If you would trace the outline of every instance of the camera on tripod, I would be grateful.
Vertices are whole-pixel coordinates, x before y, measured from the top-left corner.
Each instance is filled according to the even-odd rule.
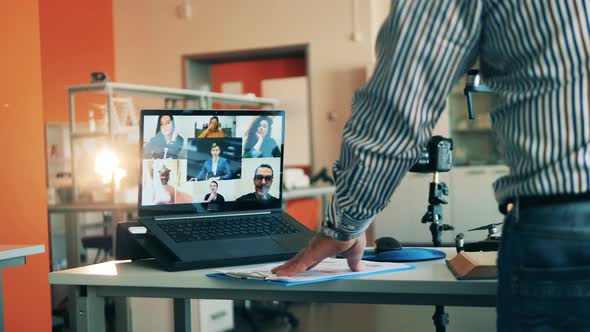
[[[448,172],[452,166],[452,154],[453,144],[452,139],[446,138],[442,136],[433,136],[422,149],[420,160],[410,169],[410,172],[421,173]]]
[[[440,136],[433,136],[423,148],[420,159],[410,170],[410,172],[421,173],[433,173],[433,178],[429,188],[428,204],[427,211],[421,219],[421,223],[430,223],[430,229],[432,236],[432,240],[435,247],[441,246],[442,240],[442,234],[444,231],[453,230],[452,226],[447,224],[443,224],[443,212],[442,205],[449,203],[442,197],[448,195],[449,191],[447,185],[443,182],[439,182],[439,172],[448,172],[452,166],[452,155],[453,143],[451,139]]]

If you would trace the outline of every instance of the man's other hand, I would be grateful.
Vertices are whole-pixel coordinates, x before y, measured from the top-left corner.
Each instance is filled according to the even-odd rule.
[[[312,268],[326,258],[340,254],[347,259],[348,265],[352,271],[360,271],[364,269],[364,265],[361,261],[366,244],[365,233],[356,238],[346,241],[337,240],[326,236],[320,233],[315,235],[309,242],[305,248],[294,257],[288,261],[272,270],[273,273],[279,276],[292,276]]]

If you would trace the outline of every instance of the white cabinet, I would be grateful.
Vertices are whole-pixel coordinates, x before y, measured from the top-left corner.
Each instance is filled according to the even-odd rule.
[[[444,197],[450,203],[443,206],[443,222],[454,226],[456,230],[443,233],[443,243],[453,243],[455,234],[464,233],[469,229],[493,223],[497,223],[503,221],[503,216],[499,211],[492,187],[492,182],[502,175],[509,174],[506,166],[497,165],[495,166],[473,166],[455,167],[448,173],[441,174],[441,181],[445,182],[449,188],[449,196]],[[394,193],[389,204],[376,218],[374,227],[376,238],[383,236],[392,236],[403,244],[416,243],[427,244],[432,242],[429,229],[430,223],[422,224],[421,219],[427,209],[429,184],[432,180],[431,174],[422,174],[408,173]],[[487,235],[483,230],[481,234],[477,233],[466,235],[469,239],[476,240],[482,239]]]
[[[432,174],[407,173],[402,181],[394,193],[388,206],[376,217],[374,227],[376,238],[384,236],[391,236],[397,239],[403,245],[414,243],[426,244],[433,242],[429,228],[431,223],[422,224],[421,220],[427,210],[428,204],[429,186],[432,179]],[[451,212],[451,204],[443,205],[443,222],[448,223]],[[453,236],[450,232],[443,234],[443,242],[449,242],[453,241]],[[440,179],[449,185],[449,173],[442,173]],[[448,200],[448,195],[444,198]]]
[[[177,331],[174,327],[174,317],[173,300],[165,298],[129,298],[131,313],[131,331],[154,332],[168,332]],[[191,299],[191,331],[200,332],[219,332],[232,330],[234,326],[233,301],[229,300],[201,300]]]
[[[308,96],[309,86],[308,79],[305,75],[301,77],[295,77],[261,80],[262,96],[272,96],[280,101],[275,107],[286,111],[285,124],[285,138],[284,143],[287,148],[284,157],[284,164],[286,167],[291,166],[311,166],[311,134],[310,125],[309,102]]]
[[[450,200],[453,207],[450,220],[455,228],[455,233],[464,233],[469,229],[488,224],[502,222],[503,216],[498,209],[498,204],[495,199],[492,184],[498,177],[508,174],[508,167],[501,165],[495,165],[493,166],[472,166],[456,167],[451,170],[450,177]],[[473,235],[474,239],[481,239],[487,235],[486,233]]]

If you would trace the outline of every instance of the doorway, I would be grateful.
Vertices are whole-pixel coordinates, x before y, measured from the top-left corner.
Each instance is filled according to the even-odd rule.
[[[287,148],[284,158],[285,167],[296,167],[303,168],[308,175],[313,168],[313,163],[311,149],[312,135],[309,80],[308,79],[308,45],[302,45],[290,46],[205,54],[187,55],[183,56],[183,88],[233,94],[252,95],[258,97],[273,98],[278,100],[277,109],[284,109],[286,113],[285,144]],[[223,109],[234,109],[242,106],[214,103],[212,108]],[[187,107],[196,108],[198,104],[190,105]]]
[[[235,94],[252,94],[257,97],[272,98],[279,100],[276,108],[285,110],[285,141],[284,168],[300,168],[310,177],[313,169],[312,142],[311,101],[308,74],[308,45],[290,46],[205,54],[187,55],[183,57],[183,83],[185,88]],[[318,199],[300,199],[288,201],[287,212],[311,229],[316,229],[320,215],[320,203]],[[231,109],[241,106],[216,103],[212,107],[220,109]],[[199,105],[187,105],[192,108]]]

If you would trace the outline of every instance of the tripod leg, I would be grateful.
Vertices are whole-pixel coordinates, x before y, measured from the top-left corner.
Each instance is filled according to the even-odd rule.
[[[435,312],[433,316],[432,317],[435,327],[435,331],[438,332],[445,332],[446,330],[446,325],[448,325],[449,321],[449,316],[448,314],[444,312],[444,306],[440,305],[436,305],[435,308]]]

